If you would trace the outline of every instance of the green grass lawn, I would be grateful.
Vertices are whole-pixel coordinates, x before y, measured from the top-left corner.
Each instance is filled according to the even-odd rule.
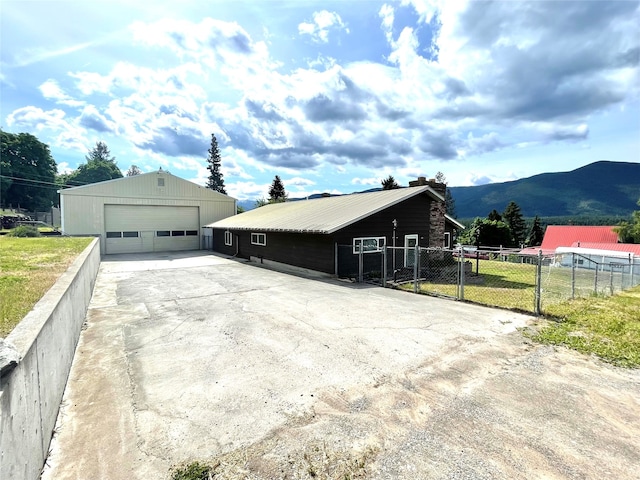
[[[476,260],[472,261],[474,273],[465,277],[464,299],[486,305],[512,309],[516,309],[533,312],[534,306],[536,267],[535,265],[488,260],[479,260],[479,276],[475,274]],[[445,283],[422,281],[419,288],[422,293],[432,293],[455,297],[457,296],[458,288],[454,283]],[[413,289],[413,284],[405,284],[402,288],[409,290]]]
[[[92,238],[46,237],[34,238],[19,238],[0,236],[0,310],[0,338],[4,338],[15,327],[74,260],[91,242]]]
[[[587,354],[593,354],[617,366],[640,368],[640,286],[628,288],[630,278],[617,272],[600,272],[596,275],[594,270],[578,269],[572,274],[571,269],[543,265],[541,279],[542,313],[549,319],[541,319],[542,325],[538,332],[528,335],[535,341],[550,344],[563,345]],[[464,299],[485,305],[534,312],[534,304],[536,269],[535,265],[486,260],[480,260],[479,265],[480,276],[475,275],[475,260],[473,263],[474,275],[465,276]],[[422,281],[420,285],[420,292],[457,297],[457,288],[455,284]],[[407,283],[400,288],[413,291],[413,283]]]
[[[566,301],[549,306],[546,313],[557,318],[557,321],[546,321],[537,333],[529,335],[533,340],[548,344],[563,345],[586,354],[594,354],[606,361],[619,366],[636,368],[640,367],[640,285],[612,296],[594,296]]]

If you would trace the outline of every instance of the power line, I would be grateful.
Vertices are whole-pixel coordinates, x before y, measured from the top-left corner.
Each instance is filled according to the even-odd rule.
[[[89,184],[92,182],[73,182],[78,184],[77,185],[67,184],[58,184],[54,182],[48,182],[40,180],[30,179],[25,178],[21,177],[16,177],[5,175],[0,174],[0,178],[5,178],[13,180],[16,180],[28,183],[35,183],[54,186],[57,188],[71,188],[76,186],[80,186]],[[36,186],[35,184],[31,186]]]

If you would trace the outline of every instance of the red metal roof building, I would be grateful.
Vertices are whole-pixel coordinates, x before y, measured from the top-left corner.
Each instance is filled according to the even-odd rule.
[[[586,244],[607,244],[610,246],[618,244],[618,235],[613,230],[614,226],[555,226],[551,225],[547,227],[542,243],[540,247],[529,247],[520,252],[524,254],[537,254],[540,249],[544,255],[553,254],[558,247],[581,247]],[[613,249],[601,245],[597,248]]]

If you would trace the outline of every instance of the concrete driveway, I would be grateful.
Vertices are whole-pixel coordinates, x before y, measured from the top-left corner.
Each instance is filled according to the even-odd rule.
[[[74,361],[50,455],[42,477],[46,479],[168,479],[171,466],[200,458],[217,464],[218,478],[331,478],[341,468],[357,478],[388,479],[636,478],[640,469],[640,372],[611,367],[573,352],[530,344],[517,329],[532,324],[532,317],[441,299],[333,280],[304,278],[201,252],[179,254],[110,256],[102,262],[87,320]]]

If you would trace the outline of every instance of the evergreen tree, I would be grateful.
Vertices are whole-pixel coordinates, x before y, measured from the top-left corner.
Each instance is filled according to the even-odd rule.
[[[455,201],[453,197],[449,188],[447,188],[446,191],[445,196],[446,214],[454,218],[457,218],[455,203]]]
[[[115,163],[115,157],[112,157],[106,143],[98,140],[95,147],[89,151],[89,153],[85,156],[85,160],[89,163],[94,162],[106,162]]]
[[[139,175],[143,172],[135,165],[131,165],[131,167],[127,170],[126,175],[128,177]]]
[[[509,226],[512,237],[512,246],[520,246],[525,243],[526,229],[526,223],[524,219],[519,206],[512,200],[507,206],[503,214],[504,222]]]
[[[223,174],[220,170],[221,162],[221,155],[219,149],[217,139],[213,133],[211,136],[211,145],[208,151],[207,168],[210,173],[206,186],[208,188],[226,195],[224,184]]]
[[[543,231],[539,217],[536,215],[534,219],[529,233],[526,240],[526,245],[531,246],[540,246],[542,242],[544,235],[544,231]]]
[[[502,217],[498,211],[494,209],[488,214],[487,219],[491,221],[502,221]]]
[[[277,203],[286,201],[288,196],[285,191],[284,186],[279,176],[276,175],[269,190],[269,203]]]
[[[399,184],[396,181],[392,175],[389,175],[388,177],[381,182],[383,191],[384,190],[389,190],[396,189],[400,188]]]
[[[108,148],[104,142],[99,141],[93,149],[85,156],[86,162],[80,166],[66,178],[66,183],[73,186],[95,183],[124,177],[123,176],[115,161],[115,157],[112,157]]]

